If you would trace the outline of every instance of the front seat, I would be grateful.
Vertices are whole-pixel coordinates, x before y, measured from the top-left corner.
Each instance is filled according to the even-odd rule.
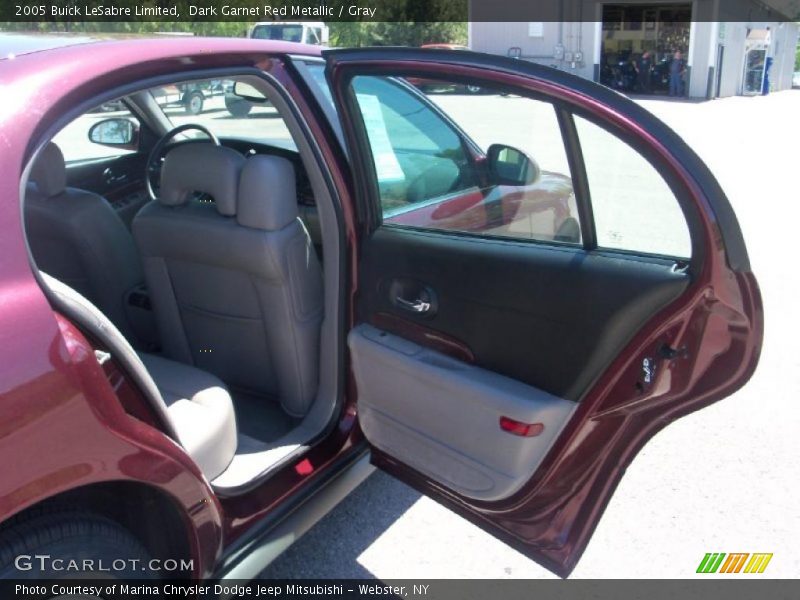
[[[73,288],[101,309],[123,334],[132,342],[137,339],[125,309],[129,293],[144,284],[144,276],[134,241],[131,234],[108,201],[99,195],[83,190],[66,187],[66,171],[64,157],[58,146],[51,142],[42,151],[34,163],[26,189],[25,216],[26,235],[37,267]]]
[[[40,272],[46,290],[53,306],[106,349],[150,401],[173,437],[196,462],[207,479],[212,480],[224,472],[233,459],[237,449],[237,428],[232,400],[224,384],[215,377],[198,369],[153,355],[137,354],[119,331],[96,306],[73,289],[44,272]]]
[[[200,367],[222,378],[227,384],[261,395],[278,398],[287,414],[298,417],[306,414],[317,389],[320,323],[322,319],[322,273],[309,236],[298,216],[294,169],[288,160],[274,156],[254,156],[246,160],[231,148],[195,143],[178,146],[166,156],[162,172],[159,199],[145,206],[134,219],[133,228],[154,306],[164,351],[170,358]]]

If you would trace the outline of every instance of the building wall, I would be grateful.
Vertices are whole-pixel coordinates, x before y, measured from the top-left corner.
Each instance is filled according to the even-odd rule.
[[[795,52],[798,42],[798,25],[794,23],[762,22],[730,22],[719,25],[719,34],[714,43],[724,45],[724,55],[722,67],[722,77],[719,97],[723,97],[741,94],[743,86],[745,51],[748,28],[753,29],[771,29],[771,42],[766,55],[774,59],[770,73],[771,91],[779,91],[791,88]]]
[[[740,94],[742,89],[744,62],[744,52],[747,24],[731,22],[722,25],[718,43],[722,44],[724,48],[724,54],[722,64],[722,76],[720,84],[719,97],[726,97]]]
[[[774,60],[770,76],[772,87],[775,91],[791,89],[796,49],[800,40],[800,25],[796,23],[783,23],[778,25],[773,32],[773,41],[770,52]]]
[[[775,91],[791,88],[795,50],[798,40],[798,25],[794,23],[780,23],[772,21],[730,22],[722,23],[710,20],[743,12],[732,13],[732,3],[752,3],[748,0],[692,0],[693,19],[689,55],[685,57],[690,68],[687,92],[689,96],[699,98],[710,97],[716,90],[718,45],[724,46],[720,92],[721,97],[740,94],[742,90],[745,42],[748,28],[763,29],[770,27],[772,38],[768,56],[773,56],[773,65],[770,73],[771,89]],[[522,58],[564,70],[589,79],[595,79],[600,59],[602,2],[598,0],[564,0],[558,8],[566,19],[576,19],[568,22],[545,22],[532,25],[526,22],[481,22],[469,23],[469,45],[473,50],[506,56],[511,47],[521,47]],[[769,17],[773,15],[751,11],[755,17]],[[641,4],[649,0],[629,0],[633,3]],[[611,0],[615,4],[624,3],[628,0]],[[563,48],[563,55],[555,51],[559,47]]]
[[[540,22],[535,27],[541,26],[541,35],[531,35],[530,24],[526,22],[482,22],[470,24],[469,47],[474,50],[504,56],[508,54],[510,48],[515,46],[521,49],[523,59],[565,70],[592,80],[594,71],[595,48],[599,43],[595,22]],[[556,48],[559,43],[563,46],[565,58],[556,58]],[[575,53],[579,54],[581,60],[575,60]],[[565,60],[571,56],[573,60]]]
[[[707,80],[707,66],[708,40],[712,33],[710,23],[693,21],[690,25],[690,45],[685,59],[689,70],[688,77],[686,83],[686,92],[688,96],[693,97],[705,96]]]

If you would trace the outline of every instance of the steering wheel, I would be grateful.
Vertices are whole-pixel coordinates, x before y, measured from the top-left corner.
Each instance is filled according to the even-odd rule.
[[[145,179],[147,191],[150,199],[157,200],[156,187],[153,183],[153,175],[160,174],[161,167],[158,163],[162,158],[162,154],[167,143],[178,134],[188,130],[196,129],[200,131],[210,138],[213,144],[217,146],[221,145],[219,139],[209,130],[203,125],[189,123],[173,128],[161,137],[153,147],[148,156],[145,166]]]

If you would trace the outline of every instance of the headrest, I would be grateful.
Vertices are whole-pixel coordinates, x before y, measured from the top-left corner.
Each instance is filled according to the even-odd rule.
[[[274,231],[282,229],[295,220],[298,215],[295,175],[292,163],[286,159],[278,156],[254,155],[247,160],[241,174],[239,186],[238,223],[243,226],[270,231]]]
[[[63,192],[66,186],[66,171],[64,158],[62,152],[56,144],[49,142],[37,157],[30,174],[29,181],[35,183],[39,193],[47,197],[53,197]]]
[[[236,213],[236,199],[240,172],[245,159],[241,154],[229,148],[208,143],[188,143],[177,146],[166,155],[161,174],[159,200],[163,205],[175,206],[185,204],[195,192],[207,193],[214,198],[217,210],[222,215],[231,216]]]

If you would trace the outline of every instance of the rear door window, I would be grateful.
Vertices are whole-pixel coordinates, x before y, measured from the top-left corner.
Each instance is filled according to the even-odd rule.
[[[375,76],[356,76],[351,83],[369,145],[384,224],[512,239],[581,244],[581,234],[569,166],[555,108],[551,103],[525,97],[507,95],[491,88],[459,82],[423,80]],[[504,148],[499,155],[501,161],[511,156],[528,158],[532,177],[523,184],[498,180],[490,171],[487,157],[495,145]]]

